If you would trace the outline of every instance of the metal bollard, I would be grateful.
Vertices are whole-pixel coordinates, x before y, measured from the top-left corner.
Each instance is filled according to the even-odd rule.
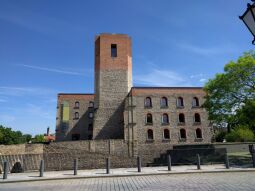
[[[200,157],[198,153],[197,155],[197,170],[200,170],[201,168]]]
[[[141,172],[141,159],[139,155],[137,158],[137,164],[138,172]]]
[[[169,153],[167,156],[167,157],[168,171],[171,171],[171,164],[172,166],[171,161],[171,157]]]
[[[225,157],[225,161],[226,169],[229,169],[230,168],[228,155],[226,153]]]
[[[110,174],[110,158],[106,158],[106,174]]]
[[[44,160],[41,160],[40,167],[40,172],[39,177],[43,177],[44,171]]]
[[[3,179],[7,179],[8,171],[9,166],[7,161],[5,161],[4,164],[4,168]]]
[[[255,153],[253,152],[252,154],[253,166],[255,169]]]
[[[78,158],[74,159],[74,175],[77,175],[78,167],[78,159],[76,159]]]

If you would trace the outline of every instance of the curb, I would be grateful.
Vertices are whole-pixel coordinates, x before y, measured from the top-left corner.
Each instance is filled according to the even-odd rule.
[[[47,178],[40,178],[38,175],[38,179],[30,179],[24,180],[26,179],[20,180],[4,180],[0,181],[0,184],[16,183],[27,182],[47,181],[59,180],[78,179],[82,179],[101,178],[112,178],[117,177],[115,178],[122,177],[126,177],[145,176],[155,176],[168,175],[166,176],[174,175],[193,174],[215,173],[230,173],[251,172],[255,172],[255,169],[247,169],[243,170],[235,169],[227,169],[229,170],[209,171],[211,170],[206,171],[200,170],[188,172],[177,172],[171,171],[163,173],[141,173],[141,174],[137,172],[137,174],[115,174],[117,175],[111,174],[107,175],[95,176],[75,176],[71,177]]]

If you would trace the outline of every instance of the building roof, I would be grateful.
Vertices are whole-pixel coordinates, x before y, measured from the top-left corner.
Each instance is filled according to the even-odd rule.
[[[73,99],[78,99],[89,100],[93,100],[94,98],[94,94],[88,93],[87,94],[83,93],[59,93],[58,96],[58,100],[62,100]]]
[[[133,96],[140,95],[147,95],[158,94],[162,95],[173,94],[205,94],[203,87],[132,87],[130,92]]]

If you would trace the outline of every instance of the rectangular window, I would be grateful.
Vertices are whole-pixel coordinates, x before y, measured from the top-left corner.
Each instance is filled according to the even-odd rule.
[[[111,44],[111,57],[117,57],[117,44]]]

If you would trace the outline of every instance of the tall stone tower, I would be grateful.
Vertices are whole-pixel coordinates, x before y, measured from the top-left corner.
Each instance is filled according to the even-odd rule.
[[[95,108],[93,134],[93,139],[115,139],[124,138],[124,103],[125,99],[129,92],[132,86],[132,65],[131,44],[131,40],[128,35],[120,34],[101,34],[98,36],[96,36],[95,43]]]

